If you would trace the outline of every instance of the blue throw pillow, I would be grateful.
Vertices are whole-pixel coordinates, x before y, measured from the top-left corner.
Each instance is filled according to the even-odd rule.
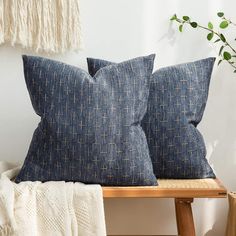
[[[145,114],[149,90],[149,81],[153,68],[154,55],[137,58],[101,69],[92,77],[82,69],[55,61],[44,58],[28,56],[23,56],[25,80],[35,112],[42,118],[34,133],[28,153],[23,166],[16,179],[17,183],[23,181],[78,181],[86,183],[97,183],[103,185],[158,185],[154,174],[145,135],[140,125],[141,120]]]
[[[152,76],[150,84],[150,91],[148,103],[147,112],[142,122],[142,126],[146,134],[153,166],[154,172],[157,178],[182,178],[186,179],[199,178],[216,178],[206,158],[206,150],[203,138],[197,127],[202,118],[207,100],[210,80],[215,58],[208,58],[202,60],[168,67],[157,70]],[[114,63],[108,61],[97,59],[87,58],[89,72],[92,76],[101,68]]]

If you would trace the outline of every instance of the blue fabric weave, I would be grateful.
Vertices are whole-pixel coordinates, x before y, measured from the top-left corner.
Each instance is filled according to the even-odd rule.
[[[23,56],[25,80],[35,112],[42,118],[34,133],[28,153],[23,166],[16,179],[17,183],[23,181],[78,181],[86,183],[97,183],[103,185],[157,185],[150,158],[146,138],[140,124],[146,110],[149,88],[149,80],[152,73],[154,55],[137,58],[101,69],[93,78],[84,70],[62,63],[44,58],[28,56]]]
[[[157,178],[185,178],[189,179],[193,178],[216,178],[206,158],[206,150],[203,138],[197,127],[202,118],[207,100],[210,80],[215,58],[208,58],[201,60],[168,67],[157,70],[152,76],[150,84],[150,91],[147,112],[142,122],[142,126],[146,134],[153,166],[154,172]],[[89,72],[92,76],[101,68],[115,63],[103,60],[87,58]]]

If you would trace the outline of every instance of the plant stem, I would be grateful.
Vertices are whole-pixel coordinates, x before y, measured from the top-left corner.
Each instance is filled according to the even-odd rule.
[[[236,26],[236,24],[229,19],[228,19],[224,17],[222,18],[230,23],[228,24],[231,24],[235,26]]]
[[[235,66],[228,61],[231,66],[235,69],[236,69],[236,66]]]
[[[213,30],[209,29],[206,27],[199,25],[198,26],[198,27],[209,31],[210,32],[214,33],[216,35],[221,39],[221,37],[219,33]],[[229,47],[235,54],[236,52],[236,51],[227,41],[226,39],[225,44],[225,45]]]
[[[231,21],[229,21],[229,23],[235,26],[236,26],[236,24]]]

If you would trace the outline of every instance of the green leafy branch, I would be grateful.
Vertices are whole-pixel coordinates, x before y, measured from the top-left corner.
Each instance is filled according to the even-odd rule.
[[[221,46],[218,53],[220,58],[218,62],[218,66],[222,61],[225,61],[230,64],[230,66],[234,68],[234,73],[236,73],[236,61],[234,60],[236,57],[236,50],[234,46],[233,47],[226,38],[224,34],[220,32],[215,30],[212,22],[209,22],[207,26],[200,25],[200,24],[196,22],[191,20],[189,16],[183,16],[182,18],[178,18],[176,14],[172,16],[170,20],[173,21],[177,22],[179,25],[179,31],[183,33],[183,28],[186,24],[191,26],[193,28],[200,28],[207,31],[207,40],[211,41],[214,37],[215,39],[214,43],[221,43]],[[231,26],[236,26],[236,24],[229,19],[225,17],[223,12],[218,12],[217,15],[221,20],[219,27],[222,29],[226,29],[228,26],[233,25]]]

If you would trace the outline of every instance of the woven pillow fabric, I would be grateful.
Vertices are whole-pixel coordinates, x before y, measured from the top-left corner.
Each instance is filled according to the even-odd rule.
[[[149,90],[149,81],[153,67],[154,55],[137,58],[101,69],[92,77],[82,69],[62,63],[44,58],[27,56],[23,56],[25,80],[35,112],[42,118],[34,133],[28,153],[23,166],[15,182],[28,181],[78,181],[86,183],[95,183],[103,185],[158,185],[154,175],[146,138],[140,124],[146,110]]]
[[[210,80],[215,58],[208,58],[198,61],[162,68],[154,72],[151,79],[150,86],[150,91],[147,112],[142,122],[142,126],[146,134],[153,166],[154,172],[157,178],[181,178],[185,179],[200,178],[216,178],[206,158],[206,150],[204,140],[197,127],[202,118],[207,100]],[[93,74],[100,70],[99,69],[113,63],[105,60],[87,58],[89,73]]]

